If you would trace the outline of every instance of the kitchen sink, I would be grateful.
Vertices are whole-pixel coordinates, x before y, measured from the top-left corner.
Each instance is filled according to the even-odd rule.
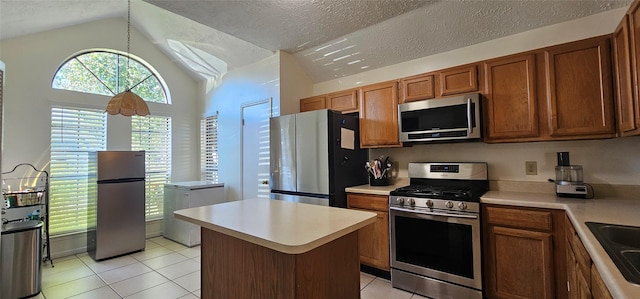
[[[636,284],[640,284],[640,227],[591,222],[584,222],[608,254],[627,281]]]

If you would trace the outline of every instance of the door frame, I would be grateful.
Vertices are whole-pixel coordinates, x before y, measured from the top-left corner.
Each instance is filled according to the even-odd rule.
[[[241,137],[240,142],[240,167],[241,171],[240,184],[240,199],[243,200],[244,198],[244,151],[245,153],[244,146],[244,134],[245,136],[244,127],[244,114],[245,109],[255,106],[269,103],[269,118],[273,117],[273,108],[272,97],[269,98],[257,101],[245,103],[241,105],[241,112],[240,125],[241,129],[240,136]]]

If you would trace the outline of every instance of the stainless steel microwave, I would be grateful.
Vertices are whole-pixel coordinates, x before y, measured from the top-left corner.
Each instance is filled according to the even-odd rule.
[[[481,113],[481,98],[479,94],[468,94],[468,95],[446,98],[434,99],[398,104],[398,112],[400,140],[404,143],[417,143],[451,141],[474,141],[482,139]]]

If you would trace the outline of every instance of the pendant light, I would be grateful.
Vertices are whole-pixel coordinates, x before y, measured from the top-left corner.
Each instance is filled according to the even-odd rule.
[[[125,83],[126,85],[125,91],[115,95],[109,102],[106,108],[106,112],[112,115],[120,114],[126,116],[130,116],[134,115],[145,116],[150,114],[146,102],[139,96],[132,92],[129,86],[129,72],[130,50],[130,38],[131,16],[131,0],[128,0],[127,23],[127,66]]]

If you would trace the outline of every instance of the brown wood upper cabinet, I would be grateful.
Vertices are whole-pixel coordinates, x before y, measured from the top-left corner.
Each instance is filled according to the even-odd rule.
[[[469,92],[478,91],[478,87],[477,64],[464,66],[444,70],[439,72],[439,80],[440,96],[446,96],[465,93]]]
[[[484,63],[485,80],[486,114],[487,118],[486,125],[487,139],[495,141],[502,139],[530,138],[539,136],[538,101],[536,90],[536,70],[535,57],[534,53],[528,53],[491,60]]]
[[[565,44],[548,48],[544,51],[545,57],[547,100],[550,136],[563,138],[568,137],[600,138],[615,137],[615,130],[611,73],[610,43],[609,38],[605,36]]]
[[[362,148],[391,147],[398,147],[402,145],[399,140],[398,117],[398,110],[397,81],[390,81],[366,86],[359,88],[359,106],[360,128],[360,143]]]
[[[634,108],[636,105],[633,92],[631,69],[631,60],[629,36],[629,18],[626,14],[622,21],[613,33],[613,58],[616,99],[616,104],[618,132],[623,136],[634,135],[637,128],[635,112]]]
[[[399,90],[400,94],[399,102],[403,103],[428,99],[445,97],[477,91],[479,91],[477,69],[477,64],[472,65],[467,65],[456,67],[435,72],[422,74],[404,78],[400,80]]]
[[[436,94],[435,91],[435,74],[422,74],[415,76],[404,78],[400,81],[399,90],[400,88],[400,103],[403,103],[421,100],[434,98]]]
[[[621,136],[625,136],[640,135],[640,91],[638,87],[640,72],[640,1],[634,1],[627,13],[613,34],[613,54],[615,71],[614,76],[616,87],[616,100],[618,131]]]
[[[344,113],[358,112],[358,108],[357,89],[352,89],[306,98],[300,100],[300,112],[323,109],[330,109],[343,112]]]
[[[566,298],[565,250],[564,235],[564,212],[559,210],[538,209],[507,206],[483,205],[484,259],[484,276],[486,291],[484,295],[488,298]]]
[[[358,108],[357,89],[351,89],[347,90],[333,93],[326,95],[327,103],[327,108],[345,113],[358,112]]]
[[[317,96],[301,99],[300,102],[300,112],[312,111],[313,110],[325,109],[326,107],[326,97],[323,95],[319,95],[321,96]]]

